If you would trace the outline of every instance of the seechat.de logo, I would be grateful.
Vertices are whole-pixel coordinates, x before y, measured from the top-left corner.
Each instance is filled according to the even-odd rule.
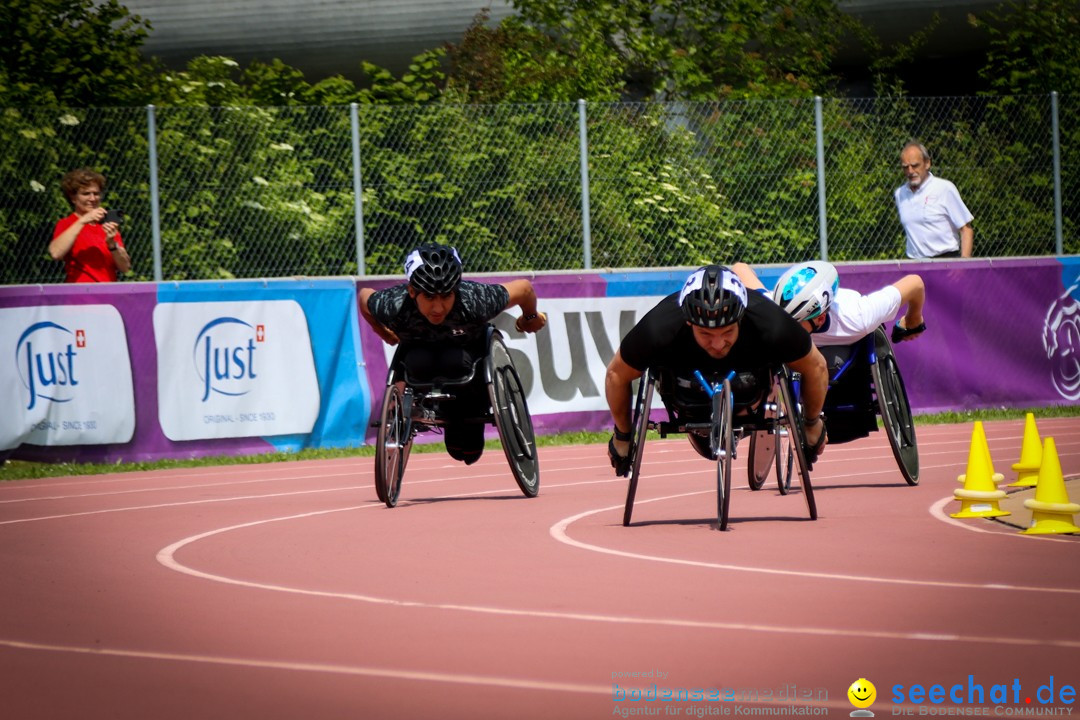
[[[76,358],[78,354],[74,347],[85,347],[85,333],[79,330],[77,335],[67,328],[50,321],[42,321],[29,326],[20,336],[16,346],[16,364],[20,379],[27,391],[27,410],[33,409],[39,399],[54,402],[70,402],[74,396],[73,390],[79,383],[76,373]]]
[[[206,324],[199,332],[194,344],[193,357],[196,369],[202,383],[202,401],[206,402],[212,393],[228,396],[241,396],[251,391],[256,376],[256,358],[257,344],[265,340],[266,329],[264,325],[254,326],[235,317],[220,317]]]

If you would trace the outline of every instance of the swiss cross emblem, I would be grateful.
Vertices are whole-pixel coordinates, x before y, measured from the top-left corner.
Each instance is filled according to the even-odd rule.
[[[262,324],[258,324],[256,327],[256,338],[257,342],[264,342],[265,338],[265,326]]]
[[[76,338],[76,346],[79,348],[84,348],[86,344],[85,331],[81,329],[77,329],[75,334]]]

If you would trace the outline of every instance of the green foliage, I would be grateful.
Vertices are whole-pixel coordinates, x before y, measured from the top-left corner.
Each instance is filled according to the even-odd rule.
[[[122,231],[134,261],[133,279],[152,278],[147,102],[155,111],[164,278],[179,279],[348,274],[357,271],[349,104],[358,104],[367,272],[397,274],[404,251],[422,240],[450,241],[462,250],[471,272],[581,268],[582,209],[577,98],[587,98],[593,261],[596,266],[672,266],[714,261],[786,262],[818,255],[817,175],[811,95],[833,87],[829,66],[843,33],[853,33],[876,53],[871,69],[885,100],[824,102],[830,258],[837,260],[899,257],[904,243],[890,193],[900,181],[894,154],[909,136],[924,140],[935,153],[935,172],[955,181],[976,216],[978,254],[1046,254],[1053,225],[1047,101],[1014,93],[1078,92],[1077,1],[1054,0],[1012,4],[975,22],[992,37],[985,73],[997,96],[937,104],[907,97],[888,71],[910,59],[932,28],[886,50],[838,11],[834,1],[518,0],[519,15],[492,26],[482,13],[456,45],[419,54],[400,75],[368,63],[364,88],[338,76],[312,83],[280,60],[241,67],[229,57],[198,57],[180,71],[163,71],[138,53],[149,26],[114,1],[50,0],[40,4],[16,0],[1,7],[12,40],[0,47],[0,143],[0,284],[61,279],[61,268],[44,253],[54,222],[70,211],[57,185],[64,171],[87,164],[109,178],[107,205],[129,212]],[[1079,96],[1064,94],[1061,105],[1067,250],[1079,251],[1073,219],[1080,188],[1080,124],[1072,122]],[[629,93],[670,102],[619,103]]]
[[[1047,115],[1032,107],[1017,109],[1013,95],[1034,94],[1045,96],[1055,91],[1062,95],[1061,127],[1063,211],[1066,241],[1064,251],[1068,253],[1080,252],[1080,239],[1076,235],[1076,219],[1080,206],[1080,125],[1068,110],[1075,107],[1076,98],[1080,93],[1080,68],[1075,60],[1080,54],[1080,3],[1076,0],[1035,0],[1020,2],[1013,0],[980,18],[972,17],[972,24],[986,30],[990,41],[986,64],[980,74],[998,97],[992,108],[999,117],[1014,117],[1021,112],[1026,123]],[[996,147],[987,148],[1000,156],[995,159],[1012,173],[1048,156],[1050,151],[1046,144],[1026,142],[1011,132],[999,138]],[[1036,222],[1052,227],[1053,215],[1045,209],[1015,205],[1009,209],[1015,217],[1030,220],[1030,231],[1038,232]],[[1041,182],[1049,190],[1049,171],[1030,178],[1021,173],[1022,182]]]
[[[985,29],[990,40],[986,64],[980,73],[989,86],[998,94],[1048,93],[1054,91],[1064,94],[1080,94],[1080,68],[1075,61],[1080,54],[1080,3],[1076,0],[1011,0],[988,12],[982,19],[972,15],[971,23]]]
[[[580,48],[603,48],[617,56],[628,86],[648,95],[664,98],[713,99],[720,97],[788,97],[821,93],[833,85],[830,66],[841,39],[858,24],[839,10],[834,0],[701,0],[694,2],[675,0],[514,0],[514,5],[524,19],[550,35]]]
[[[448,84],[462,102],[569,102],[580,98],[595,101],[616,101],[623,88],[621,58],[595,33],[586,33],[575,44],[562,37],[550,35],[512,15],[493,28],[487,26],[487,12],[478,15],[458,45],[451,45],[449,55],[452,68]]]
[[[152,97],[156,66],[141,56],[140,49],[150,28],[149,24],[129,11],[116,0],[4,0],[0,5],[0,24],[3,28],[3,40],[0,44],[0,106],[11,107],[62,106],[89,107],[144,104]]]

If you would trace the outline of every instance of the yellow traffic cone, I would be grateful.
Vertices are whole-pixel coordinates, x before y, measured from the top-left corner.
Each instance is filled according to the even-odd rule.
[[[1080,504],[1069,502],[1059,459],[1053,438],[1047,438],[1042,453],[1042,463],[1039,473],[1034,499],[1026,499],[1023,504],[1032,511],[1032,521],[1030,527],[1021,532],[1025,534],[1061,534],[1080,533],[1080,528],[1073,524],[1072,515],[1080,512]]]
[[[983,427],[981,421],[975,421],[966,472],[964,476],[964,487],[954,491],[954,497],[961,502],[960,512],[949,515],[954,518],[995,517],[1010,515],[1010,512],[1000,510],[998,502],[1007,496],[1005,492],[997,489],[993,477],[992,463]]]
[[[1020,460],[1012,466],[1012,470],[1017,472],[1017,480],[1009,485],[1009,487],[1033,487],[1037,485],[1042,458],[1042,443],[1040,439],[1033,414],[1027,412],[1025,423]]]
[[[1004,482],[1005,478],[1003,474],[995,471],[989,449],[984,429],[981,422],[976,422],[975,430],[973,432],[973,442],[975,442],[974,433],[979,435],[978,443],[985,451],[986,466],[988,467],[990,476],[995,487],[999,484]],[[959,475],[957,479],[959,483],[966,484],[966,473]]]

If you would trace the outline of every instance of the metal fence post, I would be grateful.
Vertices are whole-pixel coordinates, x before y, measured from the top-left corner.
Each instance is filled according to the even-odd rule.
[[[1063,222],[1062,213],[1060,145],[1058,95],[1057,91],[1051,91],[1051,100],[1052,130],[1053,152],[1053,174],[1056,254],[1059,256],[1063,255]]]
[[[579,156],[581,183],[581,194],[583,233],[583,253],[584,269],[590,270],[592,266],[590,200],[590,193],[588,163],[588,149],[586,115],[586,105],[584,99],[578,99],[579,130]]]
[[[816,138],[817,175],[820,254],[822,261],[828,261],[828,243],[826,209],[826,197],[824,159],[823,126],[822,99],[819,95],[814,97],[814,103]]]
[[[154,279],[158,282],[163,281],[162,266],[162,249],[160,225],[160,205],[158,175],[156,133],[155,107],[151,104],[147,106],[148,141],[152,237]]]
[[[358,112],[358,103],[350,103],[350,114],[352,154],[354,197],[354,212],[356,232],[357,274],[362,276],[366,274],[365,257],[365,241],[364,232],[360,146]]]

